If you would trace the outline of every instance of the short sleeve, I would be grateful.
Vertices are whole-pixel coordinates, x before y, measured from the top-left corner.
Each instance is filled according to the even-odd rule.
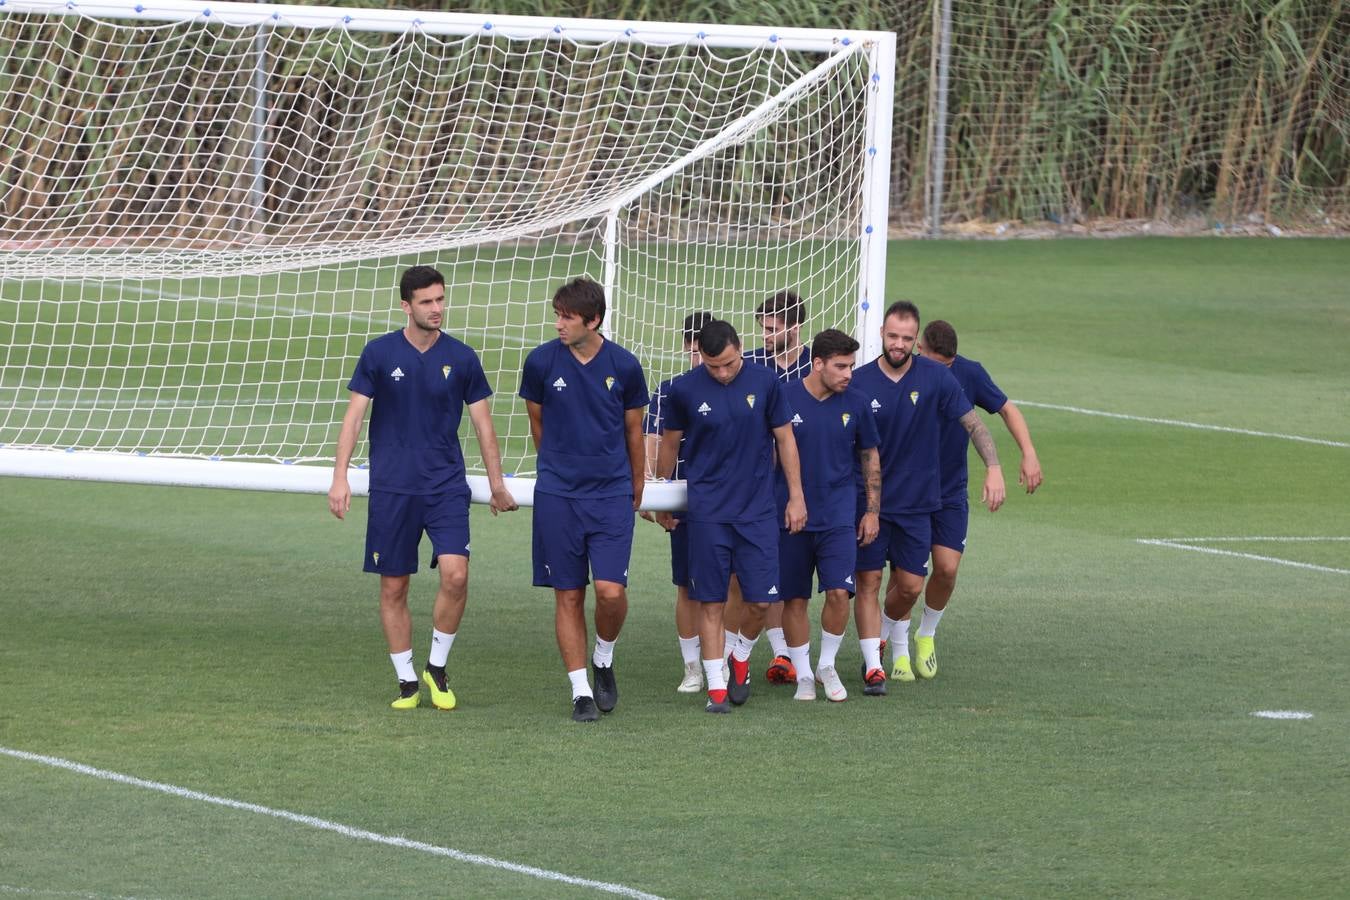
[[[880,439],[874,416],[869,414],[863,402],[859,401],[855,404],[854,415],[859,423],[856,433],[856,444],[859,449],[869,449],[879,447]]]
[[[648,405],[649,399],[648,389],[640,362],[634,357],[630,356],[628,363],[631,369],[624,381],[624,394],[623,398],[625,410],[637,409]]]
[[[527,401],[542,404],[544,397],[544,390],[545,368],[541,348],[537,348],[528,355],[523,366],[520,386],[518,395]]]
[[[786,397],[786,394],[775,377],[769,383],[768,393],[770,401],[766,405],[766,413],[769,424],[773,428],[777,428],[787,424],[792,420],[793,411]]]
[[[974,408],[966,396],[955,376],[948,370],[944,368],[940,375],[939,388],[939,408],[942,418],[947,421],[953,421],[959,419]]]
[[[970,398],[973,403],[991,414],[996,414],[1005,406],[1008,401],[1006,394],[997,386],[982,365],[976,365],[976,380],[973,386],[973,394]]]
[[[375,367],[370,350],[371,345],[367,343],[358,360],[353,374],[348,384],[348,389],[353,392],[358,393],[370,398],[374,398],[376,387],[376,376]]]
[[[671,382],[667,388],[660,412],[662,423],[661,433],[668,431],[685,431],[688,425],[684,403],[684,392],[681,388],[681,378]]]
[[[467,372],[463,392],[463,400],[466,405],[472,404],[491,396],[493,392],[487,380],[477,353],[471,348],[466,348],[466,368]]]

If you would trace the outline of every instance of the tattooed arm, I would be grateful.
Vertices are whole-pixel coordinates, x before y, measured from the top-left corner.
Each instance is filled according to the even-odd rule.
[[[866,546],[876,538],[879,530],[879,516],[881,489],[881,480],[878,448],[861,449],[860,456],[866,499],[864,512],[859,522],[857,533],[857,539],[860,546]]]
[[[979,417],[976,411],[972,409],[959,420],[968,433],[972,443],[987,469],[982,496],[982,501],[992,512],[1001,507],[1006,496],[1006,491],[996,448],[991,434]]]

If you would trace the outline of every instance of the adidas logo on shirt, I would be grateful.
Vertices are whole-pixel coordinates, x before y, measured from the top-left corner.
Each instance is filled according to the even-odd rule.
[[[875,398],[871,400],[870,406],[873,411],[881,409],[881,405]]]
[[[391,374],[391,376],[395,381],[399,381],[403,377],[405,377],[400,367],[396,367]]]
[[[779,592],[776,585],[775,585],[770,588],[768,592],[767,592],[769,596],[777,596]]]
[[[560,377],[556,379],[552,386],[554,387],[556,391],[560,391],[567,387],[567,385],[563,377]]]
[[[705,416],[711,411],[711,407],[704,401],[697,409],[700,414]]]
[[[799,415],[794,413],[791,423],[795,426],[803,423],[803,419]]]

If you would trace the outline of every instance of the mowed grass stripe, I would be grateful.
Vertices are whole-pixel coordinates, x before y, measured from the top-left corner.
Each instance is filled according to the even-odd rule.
[[[336,833],[345,837],[449,858],[461,862],[503,870],[539,879],[592,889],[604,893],[644,900],[662,900],[657,896],[623,885],[589,879],[426,843],[396,836],[385,835],[316,817],[223,797],[93,767],[60,758],[0,746],[0,754],[14,758],[125,785],[154,791],[172,796],[280,819],[312,828]]]

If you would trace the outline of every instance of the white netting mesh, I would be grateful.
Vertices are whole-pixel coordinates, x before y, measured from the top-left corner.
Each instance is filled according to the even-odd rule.
[[[552,336],[549,300],[558,283],[579,273],[606,280],[606,215],[617,208],[611,282],[612,335],[646,362],[652,384],[678,370],[679,322],[697,308],[728,317],[755,343],[754,307],[771,292],[794,287],[810,299],[806,332],[833,325],[853,330],[859,296],[862,189],[869,160],[865,109],[871,85],[869,55],[860,43],[826,54],[791,52],[768,41],[754,48],[508,40],[485,32],[462,37],[269,27],[241,27],[209,21],[133,26],[81,17],[0,13],[0,158],[8,159],[0,193],[0,444],[300,461],[330,459],[351,368],[365,340],[404,323],[395,292],[399,271],[415,262],[437,265],[446,276],[450,306],[445,327],[480,351],[494,389],[508,472],[531,469],[524,411],[513,397],[524,352]]]

